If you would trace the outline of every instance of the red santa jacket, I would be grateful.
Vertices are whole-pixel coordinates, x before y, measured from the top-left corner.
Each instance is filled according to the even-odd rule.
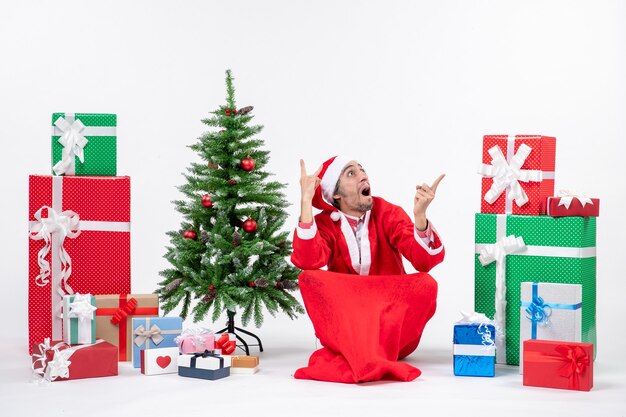
[[[307,270],[328,266],[328,270],[342,273],[366,275],[387,275],[406,274],[402,261],[402,255],[409,261],[417,271],[427,272],[443,260],[445,251],[437,232],[433,229],[433,241],[430,247],[417,235],[414,224],[402,208],[392,204],[379,197],[373,197],[373,208],[365,214],[360,249],[355,235],[344,215],[336,222],[330,218],[331,211],[326,210],[316,215],[313,227],[307,230],[295,228],[291,260],[296,267]]]

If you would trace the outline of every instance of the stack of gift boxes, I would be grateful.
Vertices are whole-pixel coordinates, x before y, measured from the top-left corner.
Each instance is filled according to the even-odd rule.
[[[475,215],[475,310],[493,318],[486,323],[494,326],[495,362],[520,366],[524,385],[528,385],[587,390],[592,386],[594,348],[596,343],[596,257],[595,253],[596,221],[599,211],[599,201],[569,192],[554,194],[556,138],[552,137],[523,135],[489,135],[483,137],[483,157],[479,172],[482,176],[481,211]],[[476,332],[481,325],[481,319],[473,323]]]
[[[49,381],[118,375],[118,361],[130,361],[145,374],[178,372],[181,336],[184,321],[179,317],[159,317],[159,300],[156,294],[131,294],[130,259],[130,177],[117,175],[117,117],[113,114],[54,113],[52,119],[52,162],[54,175],[32,175],[29,179],[29,301],[28,309],[29,345],[33,358],[33,370],[44,380]],[[187,355],[195,358],[187,367],[200,366],[209,354],[220,363],[215,369],[227,369],[233,359],[219,354],[235,350],[234,335],[224,334],[208,349],[180,356],[183,364]]]

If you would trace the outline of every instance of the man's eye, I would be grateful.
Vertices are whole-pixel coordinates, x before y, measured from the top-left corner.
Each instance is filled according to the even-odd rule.
[[[354,174],[355,173],[351,170],[349,171],[348,171],[347,175],[349,176],[353,176]]]

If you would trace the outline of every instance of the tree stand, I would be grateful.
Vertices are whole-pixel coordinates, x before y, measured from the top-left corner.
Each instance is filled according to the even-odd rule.
[[[234,325],[234,317],[236,313],[233,311],[227,310],[228,321],[227,322],[227,327],[224,328],[216,332],[216,334],[223,333],[225,332],[235,334],[236,338],[242,343],[243,347],[240,345],[236,346],[245,351],[246,355],[249,355],[249,346],[259,346],[260,353],[264,351],[262,345],[260,338],[253,333],[240,328]],[[236,331],[250,336],[254,338],[259,344],[248,344],[243,338],[239,336]]]

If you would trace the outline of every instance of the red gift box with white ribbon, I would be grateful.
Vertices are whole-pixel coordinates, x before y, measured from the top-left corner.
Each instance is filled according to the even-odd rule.
[[[590,391],[593,386],[593,344],[587,343],[560,341],[536,340],[529,339],[523,342],[523,385],[530,386],[586,391]]]
[[[599,217],[599,212],[600,200],[596,198],[590,198],[571,190],[560,190],[556,196],[547,198],[546,209],[547,207],[547,215],[554,217],[578,216],[583,217]]]
[[[481,208],[480,213],[505,214],[534,215],[546,214],[545,202],[547,197],[554,195],[554,181],[556,138],[538,135],[484,135],[483,140],[483,148],[482,163],[477,171],[482,175]]]
[[[65,294],[83,293],[100,294],[130,294],[130,177],[113,177],[45,176],[31,175],[29,179],[29,291],[28,311],[29,331],[29,348],[47,338],[62,340],[62,299]]]
[[[101,339],[96,340],[96,344],[80,345],[69,345],[61,341],[51,341],[46,338],[43,342],[32,346],[32,368],[35,375],[43,382],[48,382],[110,376],[118,376],[118,348]]]

